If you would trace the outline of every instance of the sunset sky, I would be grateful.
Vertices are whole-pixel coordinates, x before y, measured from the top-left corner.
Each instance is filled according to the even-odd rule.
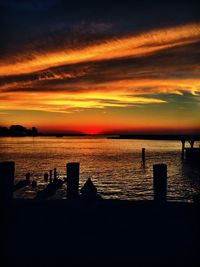
[[[41,132],[120,133],[158,133],[191,132],[200,131],[200,10],[196,1],[63,1],[59,0],[37,1],[16,1],[6,0],[0,2],[0,33],[1,37],[0,52],[0,125],[22,124],[26,127],[37,126]]]

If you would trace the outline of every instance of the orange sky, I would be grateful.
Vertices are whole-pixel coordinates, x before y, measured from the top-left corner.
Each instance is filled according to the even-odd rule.
[[[125,131],[152,131],[169,129],[173,130],[191,130],[200,128],[200,117],[199,113],[200,101],[200,66],[195,57],[200,39],[200,23],[190,23],[188,24],[149,30],[145,32],[131,34],[115,38],[109,38],[105,40],[72,48],[65,46],[53,51],[47,47],[42,53],[35,50],[18,54],[14,56],[6,57],[0,62],[0,117],[2,125],[21,124],[27,127],[35,126],[44,131],[49,131],[95,133]]]

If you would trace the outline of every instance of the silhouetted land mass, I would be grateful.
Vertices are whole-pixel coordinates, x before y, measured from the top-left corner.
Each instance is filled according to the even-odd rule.
[[[127,135],[111,136],[107,138],[112,139],[135,139],[152,140],[191,140],[200,141],[200,134],[169,134],[165,135],[165,134],[160,135],[156,134],[155,135],[151,134],[150,135],[146,134],[139,134],[137,135]]]
[[[30,128],[32,129],[27,129],[27,128],[21,125],[11,125],[10,127],[6,127],[0,126],[0,137],[17,137],[34,136],[54,136],[58,137],[71,136],[85,136],[85,134],[77,133],[67,133],[69,134],[63,133],[42,133],[37,131],[39,130],[35,127]]]
[[[38,200],[14,200],[11,208],[7,214],[7,221],[4,230],[4,237],[6,241],[4,246],[5,252],[4,256],[8,266],[120,266],[163,266],[200,266],[199,246],[200,234],[200,219],[198,215],[200,210],[198,205],[190,203],[182,203],[168,202],[161,205],[157,204],[153,201],[132,201],[110,200],[98,200],[89,204],[84,201],[71,202],[68,200],[50,200],[46,201]]]
[[[9,127],[1,127],[0,125],[0,136],[38,136],[38,131],[36,127],[32,127],[31,129],[28,129],[23,126],[19,125],[12,125],[8,128]]]

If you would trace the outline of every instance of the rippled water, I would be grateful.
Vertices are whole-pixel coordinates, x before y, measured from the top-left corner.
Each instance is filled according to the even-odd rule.
[[[105,198],[132,199],[130,200],[152,199],[152,170],[153,164],[160,163],[166,163],[168,166],[168,200],[191,201],[193,195],[200,191],[200,170],[182,162],[180,158],[181,143],[176,141],[160,141],[138,140],[125,140],[85,137],[65,137],[61,138],[51,137],[26,137],[22,138],[0,138],[0,160],[14,160],[16,163],[16,180],[23,178],[26,172],[31,172],[31,179],[36,179],[39,185],[37,189],[33,190],[30,186],[16,192],[15,197],[25,197],[30,198],[35,196],[37,190],[44,188],[46,184],[43,180],[43,173],[48,171],[56,167],[60,178],[66,177],[66,163],[71,162],[80,162],[80,188],[89,176],[96,186],[100,194]],[[141,162],[141,148],[146,147],[146,162],[145,167]],[[57,191],[55,198],[63,198],[66,196],[65,187]]]

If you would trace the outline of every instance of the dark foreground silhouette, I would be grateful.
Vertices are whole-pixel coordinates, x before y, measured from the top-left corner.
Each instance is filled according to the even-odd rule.
[[[46,188],[39,192],[33,200],[13,199],[13,187],[15,168],[15,162],[0,162],[0,196],[1,220],[0,235],[3,239],[3,247],[0,266],[104,266],[118,265],[123,266],[200,266],[199,246],[200,234],[200,200],[197,195],[193,203],[167,202],[167,164],[153,164],[153,183],[154,201],[139,201],[105,200],[99,196],[96,188],[91,179],[87,180],[79,192],[79,162],[66,163],[66,179],[62,180],[57,178],[57,169],[44,174],[44,180],[49,182]],[[57,200],[49,199],[62,184],[67,182],[67,200]],[[30,173],[26,173],[26,180],[22,180],[15,185],[20,188],[30,182]],[[33,180],[31,185],[36,187],[37,183]]]
[[[186,203],[172,203],[168,202],[161,204],[157,204],[153,201],[145,201],[135,202],[115,200],[107,200],[97,199],[93,201],[86,202],[82,199],[77,201],[61,200],[13,200],[12,206],[7,210],[3,228],[4,246],[4,265],[0,266],[99,266],[111,266],[120,264],[122,266],[199,266],[200,261],[199,250],[200,231],[199,208],[198,204]]]

